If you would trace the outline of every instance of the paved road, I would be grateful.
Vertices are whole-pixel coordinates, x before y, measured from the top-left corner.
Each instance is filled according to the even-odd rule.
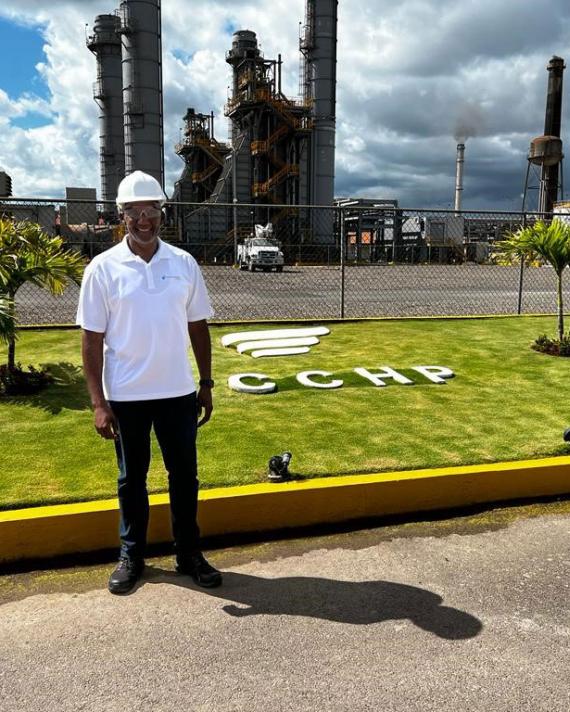
[[[420,711],[567,712],[570,706],[570,502],[536,508],[502,509],[480,515],[214,551],[210,558],[225,570],[225,586],[212,592],[200,591],[185,578],[173,575],[171,559],[151,559],[142,585],[128,597],[113,597],[104,590],[108,565],[0,577],[0,708],[12,711],[92,710],[96,712],[142,710],[235,711]]]
[[[515,314],[517,309],[520,268],[467,264],[463,265],[397,265],[347,266],[345,273],[345,317],[355,317],[497,314]],[[339,267],[287,267],[282,274],[257,272],[253,274],[236,270],[228,266],[204,266],[203,270],[216,312],[216,318],[222,320],[278,318],[283,319],[306,318],[335,318],[340,316],[341,275]],[[53,297],[32,285],[24,285],[17,295],[17,310],[20,323],[27,324],[53,323],[74,323],[79,288],[72,286],[60,297]],[[555,277],[550,267],[532,268],[525,272],[522,311],[528,313],[554,313],[556,309]],[[566,300],[570,299],[570,282],[565,287]]]

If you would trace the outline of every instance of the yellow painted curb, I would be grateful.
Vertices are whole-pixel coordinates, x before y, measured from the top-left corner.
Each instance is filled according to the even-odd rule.
[[[199,523],[203,536],[263,531],[353,520],[363,518],[459,507],[480,503],[570,494],[570,456],[547,459],[421,470],[312,479],[274,484],[270,483],[204,490],[199,495]],[[0,512],[0,563],[100,550],[118,546],[118,505],[115,499],[93,502],[59,505]],[[151,510],[148,542],[157,543],[171,539],[168,494],[150,496]]]

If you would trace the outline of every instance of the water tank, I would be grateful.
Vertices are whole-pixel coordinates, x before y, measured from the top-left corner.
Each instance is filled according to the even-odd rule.
[[[562,150],[562,142],[560,138],[555,136],[544,135],[534,138],[531,142],[528,156],[528,160],[536,165],[547,166],[553,166],[559,163],[563,157]]]

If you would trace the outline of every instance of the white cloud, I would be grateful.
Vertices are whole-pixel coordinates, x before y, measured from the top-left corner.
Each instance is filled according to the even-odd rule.
[[[504,0],[466,0],[463,4],[452,0],[343,0],[339,3],[337,176],[336,193],[398,198],[403,205],[445,205],[452,201],[455,145],[452,132],[461,113],[478,113],[478,135],[467,142],[464,204],[473,207],[518,207],[529,138],[542,132],[547,74],[544,67],[552,54],[570,55],[570,11],[565,0]],[[65,185],[98,185],[98,110],[90,94],[95,75],[95,59],[85,47],[85,22],[91,27],[95,15],[111,11],[116,4],[107,0],[52,0],[47,7],[43,0],[4,0],[0,15],[42,28],[47,60],[37,67],[49,90],[49,101],[28,92],[14,97],[0,91],[0,162],[13,176],[16,193],[61,196]],[[267,57],[284,56],[284,89],[290,96],[298,93],[298,22],[303,20],[304,0],[212,0],[189,3],[185,0],[163,2],[163,29],[166,167],[169,187],[179,175],[183,164],[173,151],[187,106],[216,115],[217,137],[223,141],[228,134],[223,109],[231,76],[225,58],[233,29],[254,29]],[[10,122],[31,112],[39,113],[52,121],[48,126],[23,130]],[[564,109],[567,113],[569,92],[565,92]]]

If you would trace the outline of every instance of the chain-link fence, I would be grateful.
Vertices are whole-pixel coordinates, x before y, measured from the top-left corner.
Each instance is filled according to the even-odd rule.
[[[495,246],[509,233],[540,218],[536,213],[412,210],[381,202],[343,201],[333,208],[298,206],[170,203],[165,205],[162,238],[192,254],[200,264],[219,320],[376,317],[538,313],[556,313],[555,273],[549,265],[502,264]],[[50,234],[60,234],[70,249],[77,250],[88,260],[116,244],[125,235],[114,205],[81,201],[1,199],[0,212],[6,217],[37,222]],[[20,324],[74,323],[79,288],[72,284],[60,298],[27,283],[16,293],[17,316]],[[255,225],[272,225],[270,230],[256,232]],[[565,282],[565,297],[570,298],[570,283]]]

